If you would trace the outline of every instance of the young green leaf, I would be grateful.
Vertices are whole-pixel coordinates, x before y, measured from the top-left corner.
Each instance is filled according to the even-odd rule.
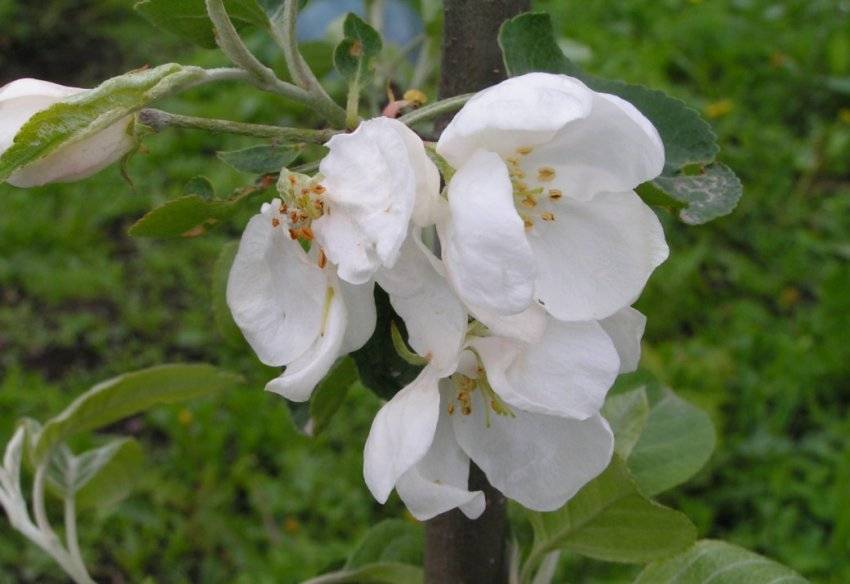
[[[372,526],[346,562],[345,569],[352,569],[371,564],[383,562],[397,562],[417,565],[421,564],[424,534],[421,525],[397,519],[389,519]]]
[[[352,385],[358,381],[358,375],[356,365],[350,357],[346,357],[338,362],[330,372],[319,384],[313,394],[309,410],[312,423],[312,435],[316,436],[322,433],[327,427],[330,421],[342,405]]]
[[[134,6],[135,10],[156,27],[174,34],[199,46],[212,49],[216,47],[212,23],[208,18],[204,0],[139,0]],[[225,6],[232,21],[237,28],[250,24],[266,28],[268,24],[265,12],[256,0],[225,0]]]
[[[288,166],[297,159],[301,151],[300,147],[290,145],[270,144],[264,144],[233,151],[221,151],[216,154],[222,161],[238,171],[250,174],[260,174],[279,173],[283,167]]]
[[[574,76],[581,76],[581,70],[566,57],[556,41],[550,15],[541,12],[537,13],[532,12],[520,15],[504,22],[500,29],[498,40],[509,77],[517,76],[530,72],[542,72],[559,73]]]
[[[549,513],[533,513],[532,521],[535,528],[535,540],[529,560],[540,559],[547,553],[557,549],[562,549],[604,561],[640,563],[671,556],[691,546],[696,538],[696,529],[687,517],[681,513],[646,499],[638,490],[621,459],[615,455],[609,467],[598,477],[589,483],[560,510]]]
[[[685,553],[666,560],[653,563],[646,567],[633,584],[805,584],[809,582],[790,569],[774,561],[734,545],[719,541],[709,540],[701,540]]]
[[[337,46],[334,53],[334,62],[337,69],[345,78],[361,85],[367,79],[373,60],[380,52],[382,48],[382,41],[378,32],[362,19],[354,13],[348,13],[343,26],[344,38]]]
[[[730,213],[737,205],[742,195],[743,188],[740,180],[729,167],[721,163],[715,163],[704,168],[701,174],[694,175],[686,174],[672,177],[660,176],[651,183],[678,202],[688,205],[679,212],[679,217],[685,222],[691,224],[701,224]]]
[[[628,458],[628,467],[642,492],[649,496],[653,496],[684,482],[702,468],[709,458],[715,446],[715,431],[710,418],[706,413],[682,399],[668,389],[663,389],[660,399],[652,403],[646,425]]]
[[[87,451],[77,456],[64,444],[53,450],[49,464],[47,476],[52,493],[62,498],[67,494],[74,495],[78,509],[107,508],[116,504],[128,496],[141,476],[144,457],[141,447],[135,440],[127,438],[115,440],[102,447]]]
[[[205,199],[215,199],[215,188],[209,179],[203,176],[197,176],[190,179],[184,184],[183,191],[183,195],[198,195]]]
[[[156,100],[196,81],[206,74],[199,67],[188,67],[177,64],[166,64],[151,69],[132,72],[110,79],[93,89],[71,96],[32,116],[16,135],[13,144],[0,157],[0,182],[5,181],[16,169],[41,159],[62,146],[82,139],[108,127]]]
[[[611,395],[606,399],[602,414],[609,423],[615,435],[615,452],[624,459],[628,458],[645,427],[648,419],[650,408],[645,388],[641,387],[627,392]]]
[[[425,581],[422,568],[413,565],[390,562],[368,564],[351,570],[343,570],[324,575],[304,582],[304,584],[421,584]]]
[[[173,403],[198,397],[233,387],[241,382],[241,378],[237,375],[206,364],[171,364],[158,366],[122,375],[96,385],[73,401],[62,413],[45,423],[34,444],[33,459],[37,464],[54,448],[72,436],[82,432],[97,429],[157,405]]]

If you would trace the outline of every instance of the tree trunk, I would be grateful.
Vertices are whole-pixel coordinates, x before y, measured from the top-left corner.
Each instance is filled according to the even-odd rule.
[[[486,498],[486,510],[480,518],[474,521],[468,520],[458,509],[448,512],[426,522],[424,559],[426,584],[503,584],[507,582],[506,533],[506,498],[489,484],[483,472],[473,464],[470,471],[469,489],[484,491]],[[505,20],[530,9],[530,0],[444,0],[444,33],[440,90],[441,98],[477,91],[505,79],[505,70],[497,40],[499,27]]]

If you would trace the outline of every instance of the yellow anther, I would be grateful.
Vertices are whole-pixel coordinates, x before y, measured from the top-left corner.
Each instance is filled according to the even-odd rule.
[[[420,106],[428,101],[426,94],[420,90],[416,89],[409,89],[404,93],[403,98],[405,101],[409,101],[415,105]]]
[[[541,218],[545,221],[554,221],[555,219],[555,215],[551,212],[545,212],[541,214]]]
[[[536,207],[537,203],[537,201],[531,196],[527,196],[521,200],[521,204],[525,207],[530,209]]]
[[[528,230],[532,229],[534,227],[534,223],[530,218],[524,217],[523,218],[524,227],[527,231]]]
[[[453,414],[455,410],[455,405],[454,403],[450,403],[448,406],[447,411],[449,415],[453,415]]]
[[[538,168],[538,180],[542,182],[549,182],[553,180],[556,175],[556,171],[551,167],[546,166]]]
[[[559,200],[563,195],[562,191],[558,189],[551,189],[549,190],[548,191],[548,195],[550,199],[555,200]]]
[[[515,166],[519,165],[519,159],[515,157],[510,157],[506,158],[506,163],[510,166]]]
[[[533,150],[533,148],[529,146],[523,146],[525,147],[521,147],[517,148],[516,152],[521,155],[524,156],[530,154]]]

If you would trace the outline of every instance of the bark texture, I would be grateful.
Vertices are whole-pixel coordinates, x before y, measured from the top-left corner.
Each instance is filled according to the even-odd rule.
[[[489,484],[483,472],[473,464],[471,468],[469,486],[471,490],[483,490],[486,497],[486,510],[478,520],[471,521],[456,509],[426,522],[424,559],[426,584],[507,584],[506,529],[506,498]],[[478,91],[505,79],[505,70],[497,40],[499,28],[504,21],[530,9],[530,0],[444,0],[444,32],[440,89],[440,98]],[[447,120],[437,126],[444,126]]]

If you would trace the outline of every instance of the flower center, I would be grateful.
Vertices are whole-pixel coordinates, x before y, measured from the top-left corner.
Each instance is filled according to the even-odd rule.
[[[454,400],[449,403],[447,411],[449,415],[453,415],[459,405],[461,414],[468,417],[472,412],[472,392],[481,391],[483,401],[486,405],[485,410],[485,426],[490,428],[491,422],[490,414],[491,410],[498,416],[515,417],[513,411],[508,407],[491,386],[487,378],[485,370],[477,353],[474,349],[470,349],[477,359],[477,378],[472,378],[458,372],[451,376],[451,380],[457,393]]]
[[[562,191],[549,185],[556,177],[556,170],[549,166],[542,166],[534,170],[534,176],[530,178],[523,166],[523,159],[533,151],[532,147],[525,146],[517,149],[515,155],[505,159],[513,189],[515,205],[524,223],[526,230],[533,229],[536,220],[541,220],[545,222],[552,222],[556,220],[556,216],[552,209],[552,204],[563,197]]]
[[[277,188],[284,202],[279,207],[280,214],[286,216],[290,234],[292,238],[304,241],[312,241],[313,237],[311,226],[313,221],[328,212],[323,196],[327,190],[320,183],[322,177],[318,174],[314,177],[296,173],[282,172],[278,181]],[[272,218],[272,225],[276,227],[280,224],[279,218]]]

